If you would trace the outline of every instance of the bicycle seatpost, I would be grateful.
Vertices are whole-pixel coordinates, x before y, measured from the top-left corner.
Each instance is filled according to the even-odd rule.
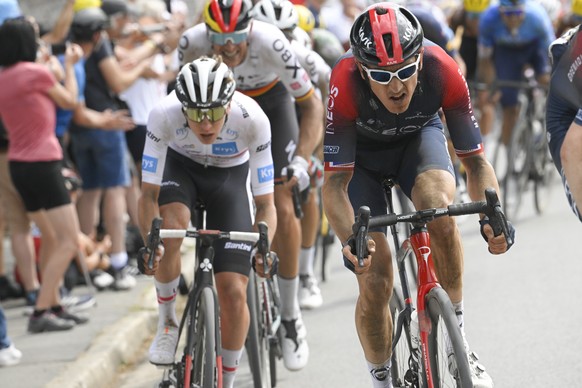
[[[154,258],[155,256],[155,252],[157,248],[161,241],[160,235],[160,231],[162,222],[162,218],[156,216],[152,221],[150,232],[148,235],[147,247],[150,253],[150,256],[148,261],[148,265],[149,269],[153,269]]]
[[[370,218],[370,211],[369,207],[365,206],[361,206],[358,211],[358,214],[356,222],[352,227],[353,228],[352,232],[354,233],[356,242],[356,252],[358,260],[358,266],[363,267],[364,263],[364,259],[368,254],[367,247],[367,243],[368,229]]]

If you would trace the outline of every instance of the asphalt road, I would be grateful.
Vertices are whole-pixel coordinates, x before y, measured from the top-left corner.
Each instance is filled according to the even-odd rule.
[[[557,184],[545,215],[536,216],[533,209],[533,200],[528,195],[524,200],[522,216],[514,222],[517,233],[515,246],[506,254],[498,256],[490,255],[480,235],[476,218],[464,219],[460,225],[464,240],[465,254],[465,312],[466,332],[471,348],[477,352],[498,388],[569,387],[580,386],[579,380],[582,370],[579,354],[582,347],[582,337],[579,333],[579,324],[582,320],[581,302],[577,297],[582,271],[582,261],[577,249],[582,227],[568,207],[560,186]],[[310,348],[310,360],[308,366],[300,372],[289,372],[279,363],[279,388],[341,387],[370,387],[363,356],[354,327],[353,314],[356,297],[356,282],[353,275],[341,266],[336,246],[329,256],[328,281],[321,284],[325,304],[317,310],[304,312]],[[145,343],[143,356],[118,375],[117,386],[124,387],[155,387],[161,376],[161,371],[150,365],[145,358],[149,343]],[[237,387],[251,387],[248,367],[243,361],[237,380]]]

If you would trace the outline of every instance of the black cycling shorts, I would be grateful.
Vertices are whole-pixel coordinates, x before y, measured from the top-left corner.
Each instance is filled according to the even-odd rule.
[[[250,186],[249,166],[248,162],[241,165],[227,168],[206,167],[178,153],[172,149],[168,149],[162,184],[158,202],[160,207],[167,204],[177,202],[182,203],[190,209],[193,219],[196,214],[196,208],[199,203],[204,205],[206,212],[206,229],[229,231],[251,232],[253,224],[252,196]],[[250,254],[253,244],[248,242],[229,240],[216,240],[214,244],[215,253],[214,272],[235,272],[248,276],[250,269]],[[192,219],[193,225],[197,225],[197,220]]]
[[[387,214],[387,205],[382,184],[382,180],[387,177],[394,179],[409,199],[416,177],[423,172],[434,169],[447,171],[454,176],[452,161],[448,152],[446,139],[442,127],[436,126],[425,126],[419,132],[396,142],[364,146],[358,144],[354,173],[349,185],[348,191],[351,204],[355,212],[363,205],[370,207],[372,216]],[[387,227],[369,229],[386,233]]]

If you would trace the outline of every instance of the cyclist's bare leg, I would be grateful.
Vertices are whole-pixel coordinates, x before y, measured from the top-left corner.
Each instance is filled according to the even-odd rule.
[[[179,277],[181,269],[181,256],[180,249],[183,239],[172,238],[164,240],[164,254],[159,263],[158,269],[155,275],[156,280],[163,283],[167,283]],[[160,207],[160,215],[163,219],[162,224],[162,229],[185,229],[188,227],[191,213],[187,206],[181,203],[175,202]]]
[[[580,174],[580,167],[582,164],[582,153],[579,146],[582,141],[582,126],[575,123],[572,123],[567,132],[560,151],[560,157],[564,173],[570,189],[570,191],[576,204],[582,204],[582,174]],[[579,211],[580,205],[577,205]]]
[[[431,245],[438,279],[449,295],[453,303],[461,302],[462,298],[463,253],[459,231],[453,217],[441,217],[428,224],[428,229],[431,236]],[[412,192],[412,200],[417,209],[440,207],[446,207],[454,201],[455,185],[455,179],[449,172],[442,170],[428,170],[417,176]]]
[[[125,239],[126,231],[126,223],[125,218],[127,213],[126,188],[121,186],[109,188],[104,190],[103,203],[103,220],[108,234],[110,235],[112,244],[111,249],[112,254],[123,252],[124,254],[126,251],[126,243]]]
[[[388,304],[392,293],[393,281],[393,269],[390,249],[386,237],[383,233],[373,232],[369,234],[376,243],[376,250],[372,258],[370,270],[356,277],[359,287],[359,296],[356,304],[355,315],[355,321],[359,339],[367,361],[376,364],[384,363],[391,356],[392,336],[392,322]]]
[[[312,187],[309,193],[307,200],[302,207],[304,214],[303,218],[301,220],[301,247],[306,248],[314,246],[317,236],[317,231],[319,224],[319,215],[318,196],[317,189]]]
[[[312,186],[307,198],[302,207],[304,215],[301,221],[301,231],[302,235],[301,242],[301,251],[299,259],[299,275],[300,277],[298,295],[300,308],[311,309],[320,307],[322,303],[322,297],[314,271],[314,265],[316,249],[315,245],[316,243],[320,221],[319,200],[317,187]]]
[[[248,277],[234,272],[220,272],[215,275],[216,285],[220,309],[221,336],[223,355],[223,383],[225,387],[230,387],[234,382],[237,366],[239,365],[249,327],[250,320],[250,316],[246,300],[246,292],[248,281]]]

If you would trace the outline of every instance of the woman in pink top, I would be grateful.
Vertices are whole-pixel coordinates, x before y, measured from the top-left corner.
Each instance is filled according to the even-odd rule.
[[[77,103],[77,86],[73,66],[83,54],[79,46],[68,46],[65,61],[65,85],[60,84],[45,65],[36,62],[39,38],[38,29],[33,20],[22,18],[6,20],[0,27],[0,86],[0,117],[6,128],[9,140],[8,157],[11,178],[23,201],[30,219],[37,225],[42,234],[41,266],[42,270],[42,282],[35,308],[28,325],[28,331],[33,333],[71,329],[77,323],[86,322],[86,318],[71,314],[60,306],[59,287],[71,258],[78,252],[77,239],[79,225],[76,210],[70,199],[61,171],[63,154],[55,134],[56,106],[66,109],[74,109]]]

